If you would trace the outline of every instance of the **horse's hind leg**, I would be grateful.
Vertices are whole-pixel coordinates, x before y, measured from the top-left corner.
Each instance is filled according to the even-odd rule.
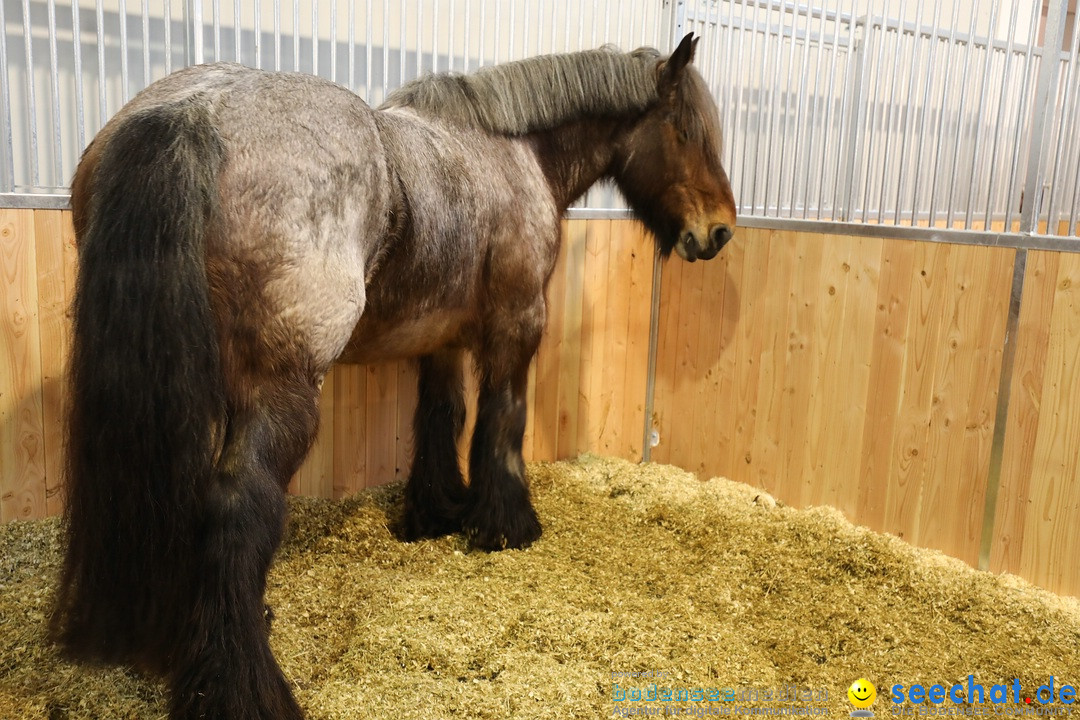
[[[474,547],[489,550],[525,547],[540,537],[542,529],[531,502],[522,453],[522,446],[527,414],[526,394],[529,363],[536,352],[543,326],[541,310],[531,324],[502,332],[491,332],[478,357],[481,377],[477,416],[470,452],[470,479],[467,508],[462,524]]]
[[[200,550],[204,570],[198,577],[188,653],[174,662],[169,679],[172,692],[172,720],[203,718],[226,720],[295,720],[303,717],[271,652],[263,597],[268,569],[283,533],[285,519],[284,488],[309,448],[317,428],[317,388],[309,379],[279,378],[250,393],[251,401],[231,412],[217,472],[206,495]]]
[[[404,511],[399,529],[402,538],[409,541],[425,537],[436,537],[461,530],[460,518],[464,503],[466,491],[458,460],[457,444],[464,427],[466,410],[463,392],[463,354],[461,350],[448,349],[423,357],[419,361],[418,402],[414,417],[414,450],[412,466],[405,493]]]

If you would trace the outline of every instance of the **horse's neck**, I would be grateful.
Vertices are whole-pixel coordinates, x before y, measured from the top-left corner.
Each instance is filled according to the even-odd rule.
[[[535,133],[530,136],[536,155],[550,186],[560,211],[563,211],[608,172],[614,155],[615,139],[619,131],[618,124],[608,119],[582,119],[548,130]]]

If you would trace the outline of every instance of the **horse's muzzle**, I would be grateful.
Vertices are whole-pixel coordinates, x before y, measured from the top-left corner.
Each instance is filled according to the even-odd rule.
[[[733,235],[733,230],[728,224],[720,223],[711,226],[704,240],[693,231],[686,231],[680,237],[675,248],[676,253],[685,260],[689,262],[694,262],[699,259],[708,260],[716,256],[725,245],[729,242]]]

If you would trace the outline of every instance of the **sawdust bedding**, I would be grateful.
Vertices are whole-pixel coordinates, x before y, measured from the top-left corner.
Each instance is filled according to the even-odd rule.
[[[1038,589],[1014,577],[977,572],[957,561],[851,525],[836,510],[784,508],[752,488],[719,478],[704,483],[676,468],[588,456],[569,462],[529,465],[529,475],[545,535],[527,551],[471,552],[460,536],[405,545],[386,529],[401,503],[400,484],[368,491],[342,502],[291,498],[290,536],[274,564],[267,595],[277,614],[270,641],[309,718],[589,718],[683,707],[683,715],[760,712],[850,714],[846,688],[862,676],[878,686],[878,716],[899,710],[955,712],[992,706],[891,704],[891,686],[967,684],[1021,686],[1024,698],[1054,678],[1055,688],[1080,685],[1080,603]],[[51,520],[0,526],[0,718],[164,718],[167,714],[162,684],[123,670],[70,666],[42,639],[59,557],[59,523]],[[1019,708],[1046,713],[1066,706],[1021,702]],[[668,688],[674,701],[648,699]]]

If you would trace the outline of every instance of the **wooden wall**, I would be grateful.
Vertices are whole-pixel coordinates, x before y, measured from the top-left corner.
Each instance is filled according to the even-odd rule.
[[[720,475],[757,485],[792,505],[833,504],[854,521],[976,563],[984,520],[990,455],[1014,249],[743,229],[718,259],[690,264],[675,259],[663,268],[653,426],[660,437],[651,457],[709,476]],[[551,316],[531,378],[525,452],[532,461],[566,458],[588,451],[640,460],[642,454],[653,250],[637,224],[621,220],[566,221],[564,248],[549,290]],[[1080,564],[1070,561],[1080,548],[1080,325],[1080,255],[1032,251],[1028,260],[990,569],[1015,572],[1056,591],[1080,596]],[[41,517],[61,510],[58,467],[67,330],[64,314],[75,273],[69,214],[56,211],[0,210],[0,517]],[[298,493],[338,498],[365,486],[405,477],[410,455],[415,373],[410,363],[366,367],[337,366],[325,382],[319,441],[291,486]]]

